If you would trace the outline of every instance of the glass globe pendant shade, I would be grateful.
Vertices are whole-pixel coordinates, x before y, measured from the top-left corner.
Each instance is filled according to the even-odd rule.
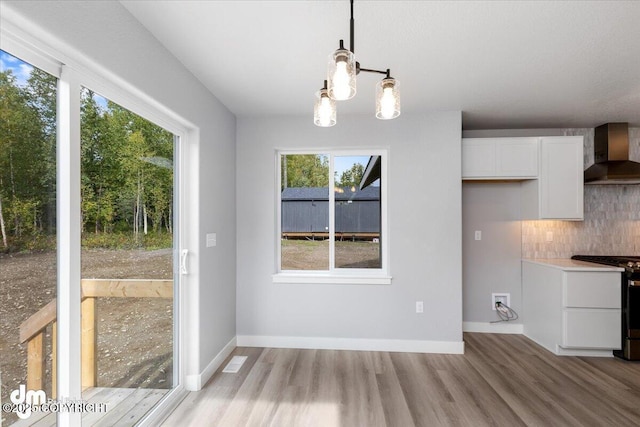
[[[327,88],[325,87],[316,92],[316,100],[314,106],[314,125],[322,127],[330,127],[336,125],[336,108],[335,101],[329,97]]]
[[[376,116],[378,119],[387,120],[397,118],[400,114],[400,101],[399,82],[393,78],[387,77],[376,84]]]
[[[335,100],[346,100],[355,96],[356,92],[356,63],[354,54],[350,51],[341,47],[329,56],[328,73],[328,92],[330,97]]]

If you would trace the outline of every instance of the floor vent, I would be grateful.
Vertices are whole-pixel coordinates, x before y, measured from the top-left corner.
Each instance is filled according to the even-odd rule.
[[[238,373],[240,369],[246,360],[248,356],[234,356],[231,360],[222,371],[224,373]]]

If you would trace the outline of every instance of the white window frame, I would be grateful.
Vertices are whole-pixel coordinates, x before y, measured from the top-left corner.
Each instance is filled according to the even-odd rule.
[[[275,273],[272,277],[273,283],[349,284],[362,284],[385,285],[391,284],[391,278],[389,266],[389,239],[388,214],[388,176],[387,169],[389,150],[377,148],[368,149],[364,148],[346,150],[317,148],[319,149],[286,149],[276,150],[275,156],[276,212],[275,236],[276,244],[276,260]],[[285,155],[329,155],[329,161],[329,261],[329,270],[282,270],[281,266],[282,258],[281,186],[282,179],[281,172],[281,158]],[[380,216],[381,228],[380,232],[381,256],[381,268],[335,268],[335,221],[334,158],[344,156],[380,156],[381,162],[381,181],[380,190],[381,206]]]

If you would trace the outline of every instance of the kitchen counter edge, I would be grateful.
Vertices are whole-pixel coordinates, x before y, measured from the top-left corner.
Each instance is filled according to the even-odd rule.
[[[623,272],[624,268],[618,267],[610,266],[587,262],[570,259],[561,258],[559,259],[522,259],[522,262],[525,262],[542,265],[566,271],[587,271],[618,272]]]

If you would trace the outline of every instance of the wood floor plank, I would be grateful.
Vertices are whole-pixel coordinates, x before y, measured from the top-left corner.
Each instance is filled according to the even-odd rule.
[[[287,393],[287,387],[299,350],[293,349],[268,349],[265,356],[265,360],[271,360],[272,365],[271,370],[271,374],[266,379],[264,384],[257,398],[257,402],[253,407],[245,424],[229,424],[229,426],[233,425],[266,426],[271,425],[273,419],[280,403],[284,398]]]
[[[435,377],[435,373],[430,371],[421,361],[418,354],[404,353],[392,353],[391,357],[406,401],[415,426],[434,426],[443,425],[448,417],[444,411],[444,404],[453,400],[449,394],[439,386],[440,380]]]
[[[219,426],[328,427],[365,426],[369,427],[456,426],[640,426],[640,364],[611,358],[559,357],[521,335],[465,334],[465,355],[457,355],[317,350],[238,348],[232,354],[246,354],[249,358],[239,374],[224,374],[217,372],[202,391],[189,394],[163,425]]]
[[[541,384],[547,381],[546,373],[542,372],[537,379],[532,380],[530,375],[535,371],[527,366],[535,356],[524,354],[501,352],[497,351],[500,343],[489,337],[490,345],[474,346],[475,342],[471,338],[467,338],[465,348],[470,346],[469,353],[464,355],[485,380],[518,415],[527,425],[580,425],[572,415],[563,408],[555,404],[552,398],[544,393]],[[514,364],[511,359],[519,359],[519,364]],[[509,339],[505,335],[502,339]]]
[[[164,426],[191,426],[196,427],[201,426],[203,419],[212,425],[217,425],[239,389],[251,371],[264,349],[258,348],[236,348],[222,364],[220,369],[215,373],[200,392],[190,392],[164,422]],[[247,356],[247,359],[238,373],[234,374],[220,372],[235,355]]]
[[[452,396],[456,404],[456,409],[460,415],[461,424],[473,426],[495,425],[514,426],[524,426],[524,423],[509,406],[486,382],[463,356],[455,357],[445,357],[446,367],[438,371],[444,385]]]
[[[378,352],[376,357],[373,357],[377,373],[376,378],[386,424],[390,426],[394,425],[398,425],[410,427],[415,426],[411,412],[404,397],[402,388],[389,353]]]

